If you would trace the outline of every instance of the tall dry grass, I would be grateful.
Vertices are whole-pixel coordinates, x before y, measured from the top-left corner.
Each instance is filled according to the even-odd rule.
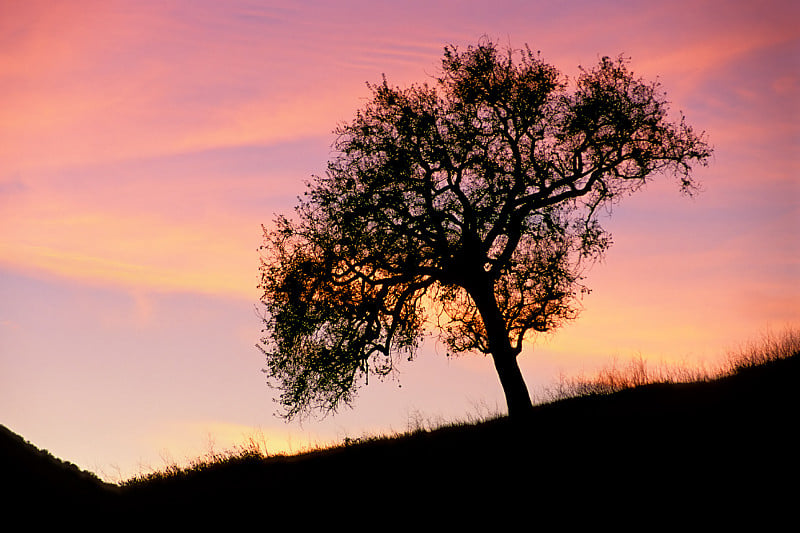
[[[744,370],[800,354],[800,329],[791,327],[778,334],[769,332],[762,335],[760,339],[748,343],[736,350],[728,352],[722,362],[714,365],[684,363],[680,364],[654,363],[644,358],[641,354],[622,365],[616,360],[593,375],[580,374],[576,376],[560,376],[559,381],[553,385],[545,388],[541,404],[571,398],[598,395],[606,395],[641,386],[660,383],[680,383],[707,382],[734,375]]]

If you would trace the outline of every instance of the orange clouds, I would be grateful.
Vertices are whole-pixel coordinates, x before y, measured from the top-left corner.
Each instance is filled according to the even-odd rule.
[[[144,286],[156,290],[178,290],[250,297],[256,296],[252,271],[257,265],[255,261],[245,264],[236,260],[241,246],[232,243],[224,247],[217,242],[210,248],[199,243],[196,232],[178,228],[167,228],[159,224],[142,227],[140,220],[133,221],[137,227],[137,234],[127,234],[120,230],[121,223],[117,217],[102,218],[95,216],[82,221],[66,221],[65,233],[49,233],[48,237],[59,242],[45,245],[0,244],[0,255],[5,266],[22,271],[51,273],[90,284],[108,284],[136,287]],[[157,239],[143,239],[145,235],[159,235]],[[124,239],[117,246],[111,245],[117,238]],[[70,238],[76,231],[80,233],[80,239]],[[105,228],[98,230],[105,223]]]
[[[436,71],[441,45],[467,43],[480,37],[469,33],[484,23],[481,33],[514,32],[512,45],[529,42],[549,56],[590,64],[597,54],[622,52],[633,56],[635,70],[648,77],[662,76],[679,109],[705,84],[720,77],[733,88],[727,92],[704,91],[702,106],[689,116],[709,119],[713,143],[722,149],[769,137],[787,144],[797,130],[793,120],[741,120],[741,101],[753,106],[753,117],[767,104],[760,88],[737,72],[735,65],[756,52],[793,42],[798,32],[786,12],[798,10],[789,2],[768,2],[757,6],[738,2],[721,12],[719,3],[680,2],[667,5],[525,7],[511,17],[477,4],[458,9],[420,3],[412,12],[369,3],[332,7],[323,3],[303,5],[190,3],[26,2],[7,7],[0,23],[0,96],[5,104],[0,111],[0,220],[6,229],[0,239],[0,262],[18,270],[34,269],[80,279],[178,289],[252,293],[260,223],[268,223],[273,211],[289,211],[307,176],[324,171],[324,151],[315,151],[313,164],[284,169],[287,157],[302,161],[304,154],[275,152],[242,174],[235,151],[221,158],[212,171],[197,154],[249,146],[280,146],[299,138],[326,138],[337,123],[350,118],[366,94],[364,80],[377,81],[385,71],[391,83],[423,82]],[[724,187],[750,194],[749,175],[778,182],[790,179],[792,161],[771,169],[763,166],[764,145],[750,162],[737,162],[752,169]],[[798,79],[790,73],[769,71],[763,85],[785,99],[791,98]],[[197,159],[197,163],[175,167],[160,161],[179,155]],[[683,201],[676,195],[652,196],[652,206]],[[729,201],[712,195],[708,203]],[[551,22],[539,24],[534,14]],[[575,65],[558,65],[570,72]]]
[[[257,267],[256,248],[260,241],[260,229],[256,219],[209,212],[204,204],[180,202],[180,193],[159,193],[157,189],[129,187],[123,182],[118,184],[128,195],[112,196],[115,184],[112,178],[109,183],[93,184],[97,191],[66,191],[58,192],[34,189],[30,194],[20,193],[0,211],[0,223],[7,229],[0,238],[0,263],[15,270],[45,272],[85,282],[139,287],[144,286],[162,290],[185,290],[242,296],[254,299]],[[164,204],[146,202],[146,194],[169,195]],[[183,183],[188,190],[193,184]]]
[[[100,3],[32,4],[6,20],[10,44],[2,52],[0,96],[5,103],[0,114],[4,127],[0,132],[0,169],[10,173],[21,169],[92,163],[226,146],[290,139],[331,129],[341,91],[332,86],[325,98],[309,97],[309,85],[287,98],[286,88],[301,80],[286,71],[292,65],[276,51],[285,43],[273,40],[269,34],[251,33],[244,38],[235,38],[235,29],[215,24],[215,11],[198,5],[189,19],[165,4],[136,3],[131,5]]]

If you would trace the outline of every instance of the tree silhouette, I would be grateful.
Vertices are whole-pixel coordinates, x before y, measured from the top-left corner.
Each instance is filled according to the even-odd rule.
[[[572,89],[558,70],[530,51],[499,50],[491,41],[466,48],[445,47],[441,73],[433,87],[425,84],[403,89],[387,84],[369,85],[373,97],[351,122],[336,128],[335,154],[324,176],[314,176],[292,219],[280,215],[271,229],[265,229],[260,287],[265,308],[263,337],[259,346],[266,356],[268,381],[281,390],[280,402],[288,419],[316,409],[333,410],[351,401],[358,386],[372,375],[385,376],[392,371],[398,357],[412,358],[428,323],[434,323],[451,353],[478,351],[492,356],[512,417],[532,406],[517,360],[525,340],[535,333],[548,331],[575,317],[585,268],[611,244],[597,217],[600,209],[643,186],[649,177],[663,172],[674,174],[686,193],[696,188],[690,174],[692,163],[706,164],[711,148],[682,119],[670,123],[667,103],[658,85],[633,77],[625,59],[602,58],[594,69],[582,69]]]

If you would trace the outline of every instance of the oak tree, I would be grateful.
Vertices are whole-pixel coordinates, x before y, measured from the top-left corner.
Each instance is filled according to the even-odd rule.
[[[262,349],[270,382],[281,391],[280,402],[289,418],[317,409],[334,410],[352,400],[359,385],[371,375],[386,376],[401,357],[412,358],[426,330],[435,329],[451,353],[478,352],[492,356],[512,417],[529,409],[532,403],[517,361],[526,341],[575,317],[585,269],[607,249],[611,240],[598,221],[602,208],[639,189],[654,175],[673,174],[684,192],[693,191],[692,164],[705,164],[712,153],[702,134],[695,133],[680,114],[672,119],[661,86],[633,76],[626,59],[603,57],[593,69],[582,69],[572,85],[558,70],[529,50],[502,50],[490,41],[466,48],[445,47],[441,72],[434,83],[398,88],[383,82],[370,86],[372,97],[351,122],[336,128],[335,154],[324,175],[313,177],[292,218],[280,216],[265,230],[260,285],[265,310]]]

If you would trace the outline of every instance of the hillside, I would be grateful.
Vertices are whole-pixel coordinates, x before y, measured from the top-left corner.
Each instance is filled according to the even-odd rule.
[[[674,513],[688,508],[708,511],[723,502],[728,512],[759,501],[778,506],[793,494],[783,481],[796,483],[798,439],[798,386],[800,375],[800,353],[790,357],[741,369],[733,375],[706,382],[645,385],[612,394],[572,398],[536,407],[530,418],[515,422],[502,418],[474,425],[460,425],[396,437],[357,441],[341,447],[291,456],[244,455],[174,475],[156,475],[118,487],[101,483],[96,477],[39,450],[5,428],[0,431],[4,488],[13,492],[12,502],[62,502],[73,511],[83,508],[101,509],[108,513],[159,513],[218,516],[243,512],[290,514],[313,509],[307,520],[326,509],[340,509],[365,516],[414,512],[442,514],[457,508],[459,516],[484,517],[496,512],[563,512],[567,509],[628,508]]]
[[[52,503],[57,502],[71,506],[80,506],[85,503],[114,498],[119,487],[102,482],[95,474],[82,470],[73,464],[54,457],[50,452],[38,448],[4,426],[0,424],[0,469],[4,504],[10,509],[20,504],[32,501]]]

